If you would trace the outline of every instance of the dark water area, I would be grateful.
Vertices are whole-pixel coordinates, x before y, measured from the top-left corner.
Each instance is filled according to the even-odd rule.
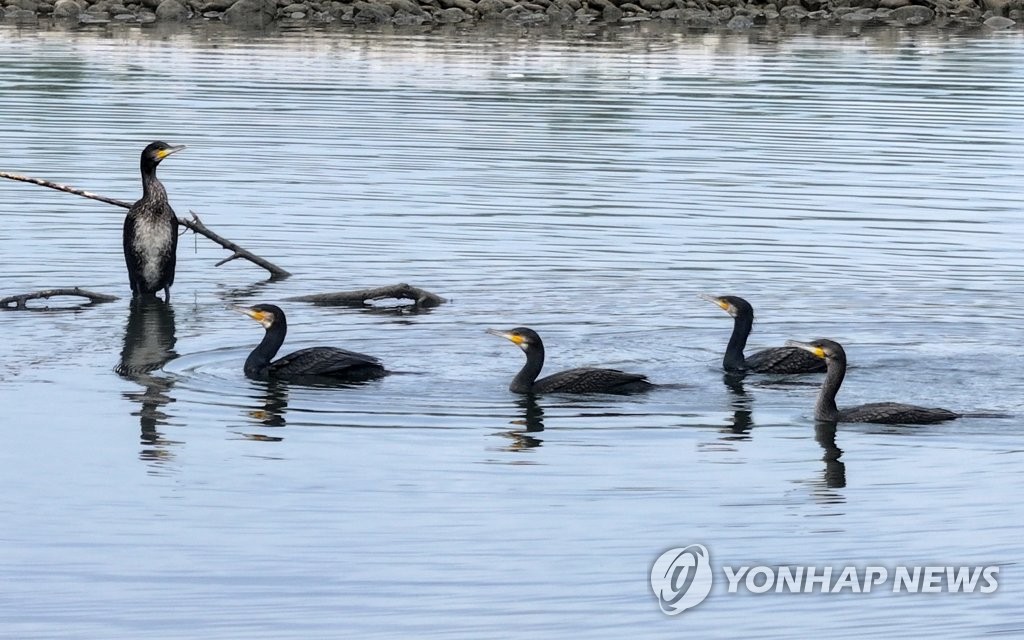
[[[189,147],[163,162],[159,172],[179,216],[194,208],[211,228],[294,273],[282,282],[239,260],[214,268],[228,254],[203,238],[181,237],[172,304],[131,306],[121,251],[122,209],[30,185],[0,180],[0,295],[75,285],[122,296],[114,303],[37,312],[0,312],[1,509],[0,636],[13,638],[462,637],[853,637],[900,634],[964,637],[1024,635],[1020,560],[1024,455],[1021,389],[1024,208],[1024,38],[1018,33],[950,33],[886,30],[853,39],[842,34],[654,35],[630,29],[599,38],[291,33],[263,39],[208,32],[63,33],[2,29],[0,42],[0,167],[131,201],[139,196],[138,153],[154,138]],[[663,550],[695,543],[707,545],[715,563],[737,565],[999,565],[996,593],[729,594],[719,581],[705,603],[675,619],[662,614],[648,582],[651,565]],[[845,344],[851,366],[839,405],[894,399],[987,415],[929,427],[842,425],[832,433],[812,420],[820,376],[724,378],[719,367],[732,320],[699,293],[744,295],[758,313],[749,349],[826,336]],[[260,383],[244,378],[241,365],[263,331],[229,306],[264,302],[283,305],[291,325],[284,351],[326,344],[374,354],[399,375],[349,388]],[[521,398],[506,389],[524,359],[518,349],[484,329],[533,326],[547,341],[547,373],[582,365],[624,368],[673,386],[634,396]],[[281,302],[292,295],[410,282],[451,299],[430,311],[336,308]]]

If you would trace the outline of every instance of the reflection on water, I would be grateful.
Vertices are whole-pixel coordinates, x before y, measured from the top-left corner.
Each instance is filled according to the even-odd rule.
[[[511,422],[518,428],[512,430],[501,432],[500,435],[513,440],[503,450],[511,452],[519,452],[542,446],[543,440],[531,434],[535,434],[544,431],[544,411],[538,402],[538,396],[531,394],[519,394],[515,401],[521,412],[521,416]]]
[[[815,439],[825,452],[822,459],[825,463],[823,478],[824,487],[830,490],[843,488],[847,485],[845,464],[840,458],[843,452],[836,444],[837,424],[833,422],[816,422],[815,427]],[[823,489],[821,495],[826,496],[837,503],[845,501],[842,492],[827,491]]]
[[[172,456],[169,446],[176,443],[167,440],[158,428],[168,423],[171,417],[164,409],[175,400],[172,396],[173,380],[159,372],[162,367],[178,355],[175,351],[175,313],[172,304],[153,298],[133,298],[130,303],[128,319],[125,328],[120,361],[114,370],[122,377],[137,383],[143,387],[143,391],[125,392],[123,396],[140,405],[132,415],[138,416],[141,434],[140,438],[144,447],[139,454],[142,459],[154,462],[160,462]]]
[[[730,402],[733,413],[731,428],[732,433],[737,435],[736,439],[748,439],[750,431],[753,427],[752,399],[745,389],[744,384],[745,374],[728,372],[723,374],[723,382],[730,393]]]
[[[287,382],[272,379],[266,382],[253,383],[255,388],[263,389],[262,405],[247,412],[248,417],[258,424],[268,427],[283,427],[287,424],[285,413],[288,406],[288,394],[289,390]]]

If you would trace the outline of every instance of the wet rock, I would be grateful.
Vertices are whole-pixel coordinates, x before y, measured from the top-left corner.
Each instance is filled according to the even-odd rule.
[[[601,10],[602,20],[609,23],[615,23],[621,21],[624,16],[624,12],[619,8],[609,1],[608,0]]]
[[[178,0],[162,0],[155,12],[158,20],[168,22],[179,22],[187,20],[190,15],[190,11]]]
[[[676,6],[675,0],[639,0],[639,6],[646,10],[651,12],[662,11]]]
[[[243,28],[262,28],[270,25],[276,16],[276,2],[272,0],[236,0],[224,13],[221,18],[224,23]]]
[[[13,0],[15,1],[7,6],[37,13],[38,8],[39,3],[35,0]]]
[[[895,9],[910,5],[912,1],[908,0],[880,0],[879,5],[882,8],[891,9]]]
[[[416,26],[426,22],[426,15],[424,11],[418,7],[419,13],[415,14],[404,10],[400,10],[396,11],[392,19],[392,23],[399,26]]]
[[[150,24],[156,22],[156,16],[153,12],[143,9],[137,12],[136,16],[138,20],[142,24]]]
[[[858,23],[862,24],[870,22],[875,19],[875,10],[871,8],[863,8],[845,12],[840,17],[841,21],[851,23]]]
[[[506,7],[504,3],[500,0],[480,0],[477,3],[477,11],[480,17],[484,19],[492,20],[502,18],[501,13]]]
[[[57,0],[54,6],[53,17],[58,19],[67,20],[72,20],[77,19],[82,12],[80,5],[74,0]]]
[[[131,13],[121,13],[113,16],[113,20],[116,22],[127,23],[134,22],[138,21],[135,15]]]
[[[211,0],[201,5],[200,11],[204,14],[208,12],[225,12],[234,2],[234,0]]]
[[[997,30],[1004,29],[1014,26],[1016,23],[1014,20],[999,16],[994,16],[985,20],[983,24],[987,27]]]
[[[743,15],[738,15],[731,18],[726,25],[729,30],[736,31],[742,31],[750,29],[754,26],[754,21],[750,17]]]
[[[104,14],[82,13],[79,17],[79,24],[86,25],[102,25],[111,23],[109,17]]]
[[[808,12],[805,8],[799,5],[790,5],[781,8],[779,12],[782,19],[791,22],[797,22],[807,18]]]
[[[284,7],[280,12],[284,15],[289,15],[295,13],[305,13],[310,9],[307,5],[300,3],[291,3]]]
[[[806,16],[808,20],[829,20],[830,16],[829,12],[824,10],[810,11]]]
[[[445,9],[453,8],[457,8],[469,15],[475,15],[477,11],[476,3],[472,0],[439,0],[441,7]]]
[[[358,24],[365,24],[388,23],[394,14],[394,10],[388,5],[360,1],[356,1],[353,6],[354,13],[353,18],[354,22]]]
[[[25,9],[11,8],[6,12],[5,17],[13,21],[18,24],[30,24],[38,22],[38,16],[35,11]]]
[[[640,6],[630,2],[626,2],[619,5],[620,9],[625,12],[630,12],[634,14],[646,14],[647,12]]]
[[[36,10],[38,14],[45,16],[51,15],[54,9],[54,5],[47,2],[41,2]]]
[[[450,7],[439,12],[435,17],[436,21],[443,24],[451,24],[458,23],[470,20],[470,16],[463,10],[457,7]]]
[[[713,26],[717,24],[717,22],[708,11],[700,9],[686,9],[680,12],[679,19],[687,24],[700,27]]]
[[[416,16],[423,16],[425,13],[418,3],[409,0],[388,0],[388,4],[394,10],[396,15],[401,12],[407,13]]]
[[[890,15],[890,21],[900,24],[914,26],[928,23],[934,20],[935,14],[933,10],[928,7],[917,5],[910,5],[895,9]]]

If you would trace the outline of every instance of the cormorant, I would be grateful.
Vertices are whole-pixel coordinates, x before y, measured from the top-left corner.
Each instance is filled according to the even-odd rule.
[[[293,380],[328,378],[339,381],[358,382],[384,377],[388,373],[377,358],[367,355],[333,347],[313,347],[300,350],[271,362],[285,340],[287,329],[286,315],[275,305],[261,304],[251,307],[235,307],[241,312],[259,322],[266,330],[264,338],[248,357],[244,366],[244,372],[247,377],[257,380],[282,379]]]
[[[762,350],[748,357],[744,357],[744,349],[753,325],[754,314],[752,307],[745,299],[735,296],[724,296],[718,297],[705,294],[699,296],[718,305],[734,318],[734,326],[723,361],[723,368],[730,372],[774,373],[787,374],[821,372],[826,370],[825,362],[800,349],[789,347],[778,347]]]
[[[509,388],[514,393],[631,393],[651,389],[654,385],[648,381],[645,375],[628,373],[613,369],[589,368],[578,368],[556,373],[538,380],[537,378],[543,366],[545,353],[542,340],[536,332],[526,327],[520,327],[505,331],[488,329],[487,333],[508,339],[522,349],[526,354],[527,362],[513,380]]]
[[[816,420],[827,422],[850,422],[896,424],[930,424],[958,418],[960,414],[942,408],[930,408],[891,402],[873,403],[841,409],[837,408],[835,398],[845,376],[847,365],[846,355],[842,346],[836,342],[826,339],[818,339],[807,343],[788,340],[786,345],[802,349],[825,361],[827,366],[827,372],[816,402],[815,411]]]
[[[165,300],[169,300],[170,288],[174,281],[178,232],[178,223],[176,215],[168,202],[165,188],[156,176],[156,168],[164,158],[185,148],[185,146],[171,146],[164,142],[156,141],[148,145],[142,152],[140,164],[143,188],[143,196],[130,209],[125,220],[123,230],[123,246],[130,286],[134,297],[152,295],[163,289]]]

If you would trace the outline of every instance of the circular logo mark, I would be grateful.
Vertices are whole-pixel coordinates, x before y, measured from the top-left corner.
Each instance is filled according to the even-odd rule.
[[[712,584],[712,574],[708,551],[702,544],[695,544],[682,548],[673,548],[660,555],[651,568],[650,580],[653,591],[658,599],[661,610],[668,615],[676,615],[701,603],[710,592]]]

